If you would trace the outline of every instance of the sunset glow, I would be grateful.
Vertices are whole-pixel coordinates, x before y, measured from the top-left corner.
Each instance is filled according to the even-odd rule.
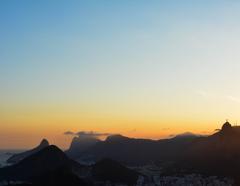
[[[219,0],[207,1],[137,1],[73,1],[57,1],[27,1],[0,1],[0,8],[0,124],[0,149],[13,148],[17,149],[34,147],[43,138],[47,138],[51,144],[55,144],[64,149],[68,148],[72,137],[63,134],[67,131],[93,131],[114,134],[121,134],[129,137],[158,139],[167,138],[180,133],[189,132],[206,135],[211,134],[228,119],[235,125],[240,119],[240,87],[238,83],[240,79],[240,45],[239,34],[240,2]]]

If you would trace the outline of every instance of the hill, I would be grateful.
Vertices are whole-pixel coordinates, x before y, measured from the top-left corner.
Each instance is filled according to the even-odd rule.
[[[71,143],[70,148],[66,151],[65,152],[69,157],[74,158],[78,157],[80,155],[84,152],[91,148],[92,147],[98,142],[100,142],[100,140],[96,139],[97,138],[82,136],[77,136],[79,137],[74,137]]]
[[[150,163],[154,161],[174,161],[179,158],[182,153],[183,149],[187,149],[194,139],[198,138],[198,136],[182,137],[178,137],[170,139],[159,140],[141,139],[129,138],[124,136],[118,135],[109,136],[106,140],[97,143],[86,151],[82,152],[78,155],[76,159],[79,160],[85,159],[87,157],[91,157],[93,161],[98,161],[105,158],[109,158],[129,165],[141,165]]]
[[[195,140],[193,144],[186,153],[185,159],[188,159],[188,165],[203,171],[212,172],[223,174],[227,174],[228,173],[232,175],[233,173],[237,173],[240,166],[240,159],[239,161],[240,153],[240,127],[231,127],[230,123],[226,122],[220,131],[208,137],[198,138],[200,139]]]
[[[60,185],[79,186],[90,186],[96,183],[101,185],[107,181],[114,183],[123,183],[129,185],[136,182],[138,177],[138,173],[137,172],[127,168],[113,160],[103,160],[91,166],[83,166],[76,162],[72,160],[63,152],[57,147],[53,145],[51,145],[34,154],[29,156],[18,163],[8,167],[0,168],[0,183],[4,180],[15,181],[19,181],[27,183],[33,186],[43,186],[41,185],[50,186]]]
[[[37,152],[38,152],[46,147],[50,146],[49,145],[49,142],[45,139],[43,139],[39,145],[31,150],[17,154],[12,155],[7,161],[7,163],[12,164],[20,162],[20,161],[29,156]]]
[[[110,181],[114,183],[132,185],[136,184],[139,174],[139,173],[133,170],[129,169],[117,162],[110,159],[104,159],[94,164],[92,170],[92,174],[95,180],[100,181]]]
[[[18,163],[14,165],[0,169],[0,181],[1,179],[10,180],[16,180],[27,181],[32,180],[48,172],[54,171],[61,168],[72,170],[76,170],[80,172],[82,167],[82,166],[70,159],[57,147],[53,145],[51,145],[39,151],[34,154],[29,156]]]

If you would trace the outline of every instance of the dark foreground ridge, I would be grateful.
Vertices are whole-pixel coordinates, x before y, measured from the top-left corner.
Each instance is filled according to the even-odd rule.
[[[0,169],[0,178],[5,179],[11,180],[15,180],[28,181],[37,178],[38,176],[43,174],[47,172],[50,172],[63,167],[67,169],[75,168],[80,168],[77,163],[70,159],[57,147],[53,145],[51,145],[36,153],[29,156],[18,163],[14,165]]]
[[[38,152],[24,159],[18,163],[14,165],[0,169],[0,183],[6,181],[19,181],[26,184],[27,183],[34,186],[42,185],[47,186],[49,185],[54,186],[52,185],[88,186],[104,183],[110,181],[108,180],[118,183],[129,185],[136,183],[139,175],[136,171],[131,170],[112,160],[104,160],[92,166],[84,166],[69,158],[68,158],[66,154],[57,147],[53,145],[51,145]]]
[[[135,184],[137,179],[138,179],[139,173],[137,173],[137,172],[127,168],[119,163],[110,159],[103,159],[95,164],[92,168],[92,173],[94,178],[99,181],[105,181],[103,182],[110,181],[114,183],[127,183],[131,185],[133,185]]]

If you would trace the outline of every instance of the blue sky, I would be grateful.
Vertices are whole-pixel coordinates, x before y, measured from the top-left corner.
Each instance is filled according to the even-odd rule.
[[[169,122],[170,127],[181,128],[181,126],[173,123],[195,123],[201,118],[207,118],[202,122],[204,127],[198,130],[215,128],[214,124],[209,126],[209,122],[219,122],[226,118],[237,120],[240,100],[239,76],[240,60],[239,50],[240,46],[239,34],[240,2],[232,0],[172,1],[64,1],[60,0],[43,1],[6,1],[0,1],[0,81],[1,89],[0,96],[2,123],[10,123],[14,128],[19,117],[25,115],[25,119],[35,127],[34,120],[28,121],[26,114],[30,112],[41,113],[46,110],[55,115],[60,115],[64,112],[75,112],[76,116],[88,114],[92,116],[99,115],[104,118],[112,117],[117,118],[126,118],[134,121],[133,117],[146,122],[158,122],[160,129],[164,123]],[[34,114],[34,118],[43,117],[49,120],[50,116]],[[94,130],[96,123],[89,127]],[[51,111],[57,107],[57,111]]]
[[[181,75],[185,73],[193,78],[197,71],[201,74],[207,72],[206,68],[216,68],[219,63],[212,60],[210,56],[225,52],[225,42],[235,43],[235,36],[239,28],[237,24],[239,16],[238,9],[239,3],[234,1],[149,1],[69,1],[1,1],[1,26],[0,34],[1,44],[1,60],[2,78],[7,85],[11,80],[16,83],[22,79],[31,85],[37,76],[45,76],[47,80],[62,78],[62,73],[66,73],[64,80],[75,72],[80,76],[88,71],[97,71],[101,77],[106,79],[113,74],[109,71],[122,73],[126,78],[137,72],[136,76],[146,75],[150,77],[156,68],[159,74],[166,74],[168,80],[175,73]]]

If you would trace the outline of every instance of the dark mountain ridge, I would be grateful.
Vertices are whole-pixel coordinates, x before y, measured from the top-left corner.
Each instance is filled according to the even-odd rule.
[[[69,157],[74,158],[79,157],[77,156],[92,147],[98,142],[100,142],[100,140],[93,137],[79,136],[78,137],[74,137],[71,143],[70,148],[66,151],[65,152]]]
[[[236,169],[240,168],[240,127],[237,126],[233,127],[227,121],[223,126],[221,130],[214,134],[208,137],[196,139],[193,145],[189,148],[184,157],[188,159],[189,165],[198,169],[206,170],[210,172],[217,172],[225,174],[226,173],[234,173]]]
[[[115,136],[110,136],[104,141],[97,142],[96,144],[84,152],[79,153],[76,159],[80,161],[86,157],[92,157],[92,161],[98,161],[105,158],[109,158],[129,165],[136,165],[147,164],[154,161],[169,161],[176,160],[182,153],[183,149],[186,149],[191,143],[195,139],[199,137],[192,137],[176,138],[159,140],[141,139],[129,138],[124,136],[118,135],[113,135]]]
[[[29,181],[47,172],[53,171],[63,167],[66,169],[77,169],[81,170],[82,166],[76,162],[70,159],[57,147],[53,145],[49,145],[51,146],[46,147],[38,152],[29,156],[22,160],[18,163],[11,166],[0,169],[0,179],[13,180]]]
[[[199,170],[206,170],[210,172],[212,166],[212,172],[221,172],[225,174],[224,171],[220,171],[219,165],[229,167],[226,171],[230,172],[238,167],[240,167],[240,160],[237,159],[240,157],[240,127],[231,125],[230,123],[226,122],[222,127],[222,129],[212,135],[208,136],[192,135],[192,134],[177,136],[173,138],[160,140],[141,139],[129,138],[124,136],[118,135],[109,136],[105,141],[98,142],[87,150],[82,152],[77,156],[76,160],[80,160],[86,157],[91,157],[93,161],[98,161],[105,158],[109,158],[120,162],[126,165],[143,165],[155,162],[185,162],[180,166],[189,167],[193,167]],[[230,169],[232,167],[236,167],[236,168]]]
[[[176,170],[178,173],[183,170],[190,173],[200,173],[234,178],[237,184],[240,185],[240,177],[237,172],[240,168],[240,127],[231,125],[230,123],[226,122],[219,131],[209,136],[199,136],[189,135],[179,136],[169,139],[160,140],[140,139],[130,138],[119,135],[110,136],[104,141],[96,141],[91,145],[87,147],[85,152],[82,148],[78,157],[91,156],[97,163],[90,166],[84,166],[71,159],[57,147],[52,145],[45,148],[25,158],[18,163],[14,165],[0,169],[0,180],[25,180],[44,179],[48,180],[54,179],[60,175],[66,176],[63,181],[72,178],[78,183],[83,183],[90,184],[87,180],[105,182],[109,180],[116,183],[124,183],[131,184],[136,181],[139,175],[137,172],[127,168],[122,165],[143,165],[155,162],[162,167],[162,163],[171,162],[168,167],[170,171]],[[80,147],[77,144],[74,148]]]
[[[49,142],[45,139],[43,139],[38,146],[34,148],[31,150],[27,151],[17,154],[12,155],[7,161],[7,163],[12,164],[20,162],[20,161],[29,156],[37,152],[38,152],[46,147],[50,146],[49,145]]]
[[[19,181],[29,183],[33,186],[38,186],[42,185],[51,186],[59,185],[82,186],[91,186],[95,181],[99,184],[109,181],[130,185],[136,182],[139,174],[137,172],[127,168],[115,161],[107,159],[97,163],[91,166],[84,166],[72,160],[62,151],[58,147],[51,145],[35,153],[20,161],[20,162],[8,167],[0,168],[0,183],[4,180],[15,181]]]
[[[129,169],[117,162],[110,159],[103,159],[92,166],[92,174],[94,179],[98,181],[102,181],[107,182],[105,181],[110,181],[114,183],[118,183],[122,184],[127,183],[128,185],[132,185],[136,184],[137,178],[138,180],[139,173],[133,170]]]

